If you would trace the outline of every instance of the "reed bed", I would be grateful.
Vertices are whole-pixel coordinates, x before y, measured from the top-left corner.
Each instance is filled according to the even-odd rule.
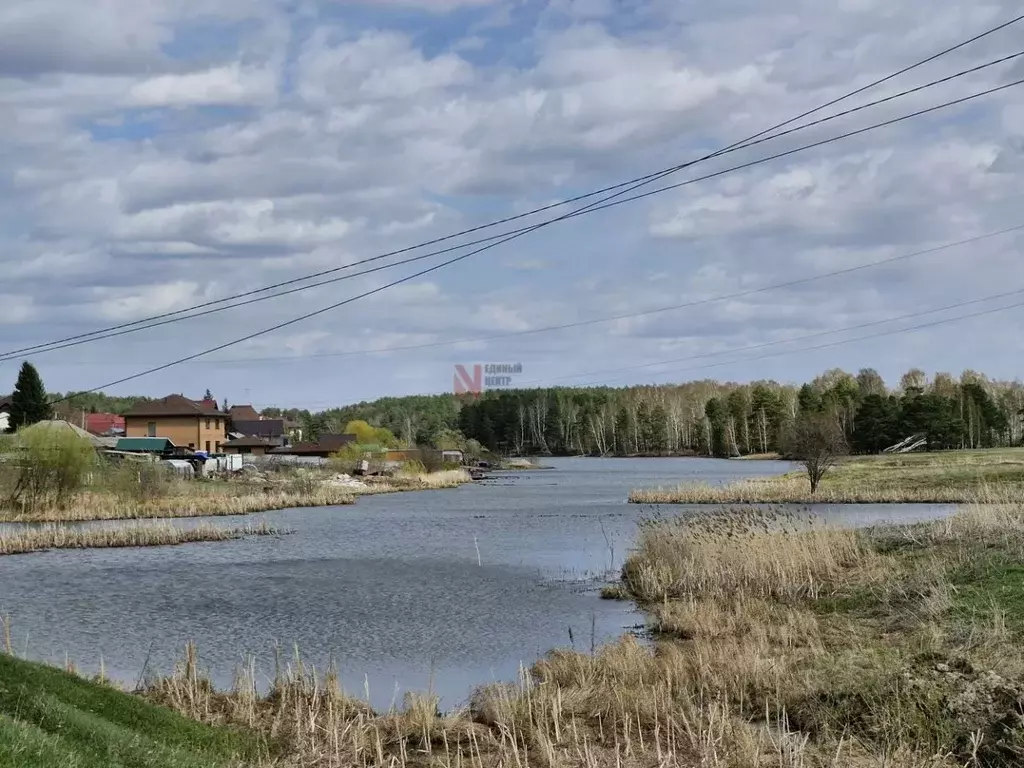
[[[872,504],[893,503],[976,503],[980,496],[1010,492],[1024,498],[1024,452],[1003,450],[938,453],[902,456],[860,457],[846,460],[825,475],[816,493],[811,493],[806,473],[799,471],[780,476],[744,480],[721,485],[689,483],[673,487],[632,490],[629,502],[652,504],[777,504],[844,503]]]
[[[197,482],[187,483],[176,484],[174,490],[166,495],[143,500],[127,499],[114,493],[99,491],[88,491],[78,495],[68,506],[43,508],[30,511],[0,510],[0,522],[75,522],[132,519],[177,518],[244,515],[274,510],[305,507],[336,506],[353,504],[355,500],[351,490],[317,486],[308,490],[269,489],[238,484]]]
[[[366,487],[353,489],[355,495],[370,495],[421,490],[439,490],[456,488],[473,481],[467,470],[462,469],[456,469],[429,473],[425,472],[400,472],[392,476],[373,478],[366,478]]]
[[[914,503],[952,504],[969,502],[976,496],[977,488],[949,487],[921,488],[879,487],[866,484],[860,487],[831,487],[824,481],[815,494],[811,494],[806,476],[785,476],[780,478],[751,479],[718,486],[700,483],[690,483],[668,488],[635,489],[630,492],[629,502],[636,504],[681,504],[704,505],[727,504],[869,504]]]
[[[1024,625],[1024,585],[1019,566],[1024,554],[1024,505],[1005,489],[981,497],[951,518],[933,523],[851,531],[785,512],[733,508],[709,515],[645,521],[619,590],[632,596],[650,615],[651,643],[627,637],[589,653],[554,650],[514,681],[478,688],[463,709],[441,713],[436,696],[415,694],[383,713],[341,689],[334,668],[315,670],[298,655],[278,662],[267,691],[256,684],[264,678],[251,661],[238,670],[232,690],[217,691],[204,673],[192,644],[171,675],[147,680],[138,694],[200,722],[254,731],[269,745],[268,765],[293,767],[596,768],[946,768],[1019,766],[1024,752],[1024,658],[1019,641]]]
[[[278,531],[264,522],[240,528],[223,528],[205,524],[189,528],[176,527],[171,525],[140,525],[105,528],[77,529],[59,525],[49,525],[31,528],[21,531],[0,533],[0,556],[61,549],[112,548],[170,546],[190,543],[224,541],[251,536],[264,536],[279,535]]]

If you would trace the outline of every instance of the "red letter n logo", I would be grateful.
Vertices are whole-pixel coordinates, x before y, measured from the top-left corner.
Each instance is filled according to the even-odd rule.
[[[455,365],[454,384],[454,390],[455,394],[477,394],[481,393],[483,380],[482,371],[482,366],[478,364],[473,366],[473,374],[471,378],[464,365]]]

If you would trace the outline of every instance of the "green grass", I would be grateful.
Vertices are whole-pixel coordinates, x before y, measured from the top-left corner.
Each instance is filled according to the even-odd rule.
[[[266,751],[257,735],[203,725],[110,687],[85,680],[63,671],[0,654],[0,768],[207,768],[256,765]]]
[[[825,475],[816,494],[811,494],[806,474],[802,469],[781,476],[743,480],[721,486],[692,483],[673,488],[633,490],[629,500],[635,503],[733,504],[742,503],[961,503],[978,500],[979,495],[1017,493],[1024,499],[1024,448],[936,452],[893,456],[862,456],[846,458]]]
[[[1017,632],[1024,630],[1024,563],[997,551],[952,573],[951,581],[955,588],[952,611],[964,619],[979,617],[992,617],[998,611],[1002,611],[1007,627]]]

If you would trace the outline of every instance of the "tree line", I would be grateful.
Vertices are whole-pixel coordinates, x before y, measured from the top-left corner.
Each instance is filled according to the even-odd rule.
[[[1024,444],[1024,383],[993,380],[970,369],[957,377],[942,372],[930,377],[918,369],[909,370],[892,389],[876,371],[867,367],[854,374],[834,368],[801,386],[766,380],[742,384],[704,380],[678,384],[623,387],[563,387],[522,390],[491,390],[478,395],[441,394],[383,398],[320,411],[264,409],[263,416],[291,418],[302,426],[305,440],[340,431],[356,420],[391,432],[401,444],[447,448],[471,446],[509,455],[573,455],[618,456],[697,455],[724,457],[787,452],[788,439],[800,414],[813,414],[835,424],[851,452],[876,453],[903,442],[928,450],[1009,446]],[[16,388],[12,428],[44,416],[46,395],[35,369],[26,363]],[[122,411],[142,397],[114,398],[98,392],[72,405],[90,410]]]

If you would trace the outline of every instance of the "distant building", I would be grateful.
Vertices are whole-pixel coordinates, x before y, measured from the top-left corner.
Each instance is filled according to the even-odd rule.
[[[125,420],[123,416],[109,413],[93,413],[85,415],[85,428],[89,433],[99,436],[121,436],[125,434]]]
[[[221,449],[224,453],[229,454],[257,455],[261,456],[267,454],[271,449],[277,447],[267,441],[256,437],[242,437],[237,439],[232,439],[222,444]]]
[[[320,436],[316,442],[299,442],[286,446],[276,447],[269,451],[269,455],[288,455],[327,458],[349,445],[355,442],[355,436],[347,434],[328,434]]]
[[[9,422],[11,407],[11,396],[0,396],[0,433],[6,432],[9,427]]]
[[[257,421],[261,419],[260,414],[254,409],[252,405],[247,404],[245,405],[234,405],[229,408],[228,415],[232,422],[241,421]]]
[[[232,419],[229,428],[229,434],[236,435],[248,438],[258,438],[267,442],[273,447],[285,446],[285,429],[283,419],[240,420]]]
[[[211,453],[220,453],[223,443],[227,442],[227,414],[219,410],[215,401],[195,401],[175,393],[159,400],[136,403],[125,415],[125,437],[156,437],[165,438],[177,445]]]
[[[441,450],[441,459],[443,463],[455,463],[462,464],[464,460],[464,455],[462,451],[456,450]]]

